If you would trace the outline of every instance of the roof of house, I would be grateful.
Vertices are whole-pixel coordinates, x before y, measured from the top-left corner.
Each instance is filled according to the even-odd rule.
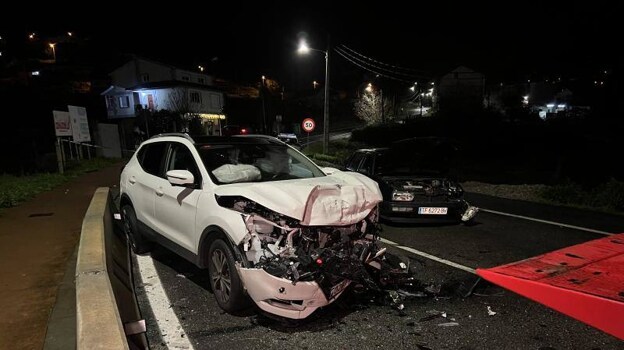
[[[166,81],[149,82],[130,87],[129,86],[126,90],[138,91],[143,90],[159,89],[181,87],[189,88],[206,90],[215,91],[223,91],[223,89],[214,86],[184,81],[174,80],[169,80]]]

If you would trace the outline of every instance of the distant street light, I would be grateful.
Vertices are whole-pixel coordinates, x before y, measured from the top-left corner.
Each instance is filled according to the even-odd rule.
[[[366,86],[365,90],[370,93],[373,91],[372,83],[368,83],[367,88]]]
[[[318,85],[319,85],[317,81],[313,81],[313,88],[315,91]]]
[[[34,32],[29,35],[29,39],[33,40],[35,38],[36,34]]]
[[[54,43],[49,43],[49,47],[52,49],[54,62],[56,63],[56,59],[55,48],[56,44]]]
[[[73,33],[71,32],[67,32],[67,35],[70,37],[74,36],[73,35]]]
[[[204,67],[200,65],[199,64],[198,69],[201,71],[199,72],[203,72],[204,71]]]
[[[325,80],[324,103],[323,133],[323,153],[326,154],[328,153],[329,137],[329,91],[330,83],[329,74],[330,68],[329,64],[330,60],[330,48],[329,37],[326,51],[310,48],[307,43],[303,40],[300,41],[297,51],[300,54],[307,54],[311,51],[315,51],[323,53],[325,56]]]

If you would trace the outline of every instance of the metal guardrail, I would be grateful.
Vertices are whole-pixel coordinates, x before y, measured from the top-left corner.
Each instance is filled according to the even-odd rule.
[[[105,231],[113,228],[105,221],[106,215],[112,216],[109,205],[110,197],[108,188],[97,188],[84,218],[82,228],[76,268],[77,349],[129,349],[128,344],[107,269],[105,242]]]

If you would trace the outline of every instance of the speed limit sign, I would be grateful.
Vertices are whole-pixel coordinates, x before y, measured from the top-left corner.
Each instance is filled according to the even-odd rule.
[[[311,118],[305,118],[302,123],[302,127],[304,131],[309,133],[313,131],[315,128],[315,123],[313,119]]]

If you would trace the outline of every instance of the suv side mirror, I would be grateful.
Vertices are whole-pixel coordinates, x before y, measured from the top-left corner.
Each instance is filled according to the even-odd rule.
[[[167,178],[171,185],[175,186],[179,186],[188,187],[194,185],[194,176],[190,171],[186,170],[171,170],[166,173]]]

